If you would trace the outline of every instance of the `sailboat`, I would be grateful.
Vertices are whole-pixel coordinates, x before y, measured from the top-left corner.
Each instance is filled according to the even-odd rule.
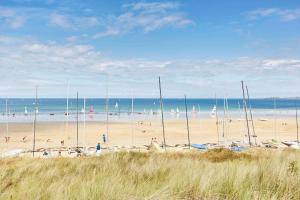
[[[27,116],[28,115],[28,111],[26,106],[24,109],[24,115]]]
[[[216,106],[215,104],[210,114],[210,115],[213,119],[216,115]]]
[[[176,113],[179,114],[180,112],[179,108],[177,106],[176,111]]]
[[[95,107],[91,106],[89,112],[89,114],[93,114],[94,112],[94,108]]]
[[[194,105],[193,104],[192,111],[194,113],[196,113],[196,109]]]

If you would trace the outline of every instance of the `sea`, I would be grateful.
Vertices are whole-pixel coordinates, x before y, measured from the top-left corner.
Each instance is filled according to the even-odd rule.
[[[11,122],[26,122],[31,123],[34,118],[36,108],[37,106],[37,121],[76,121],[78,112],[78,121],[106,121],[108,112],[109,121],[125,121],[133,118],[136,120],[157,119],[161,118],[160,100],[153,98],[110,98],[106,105],[106,99],[100,98],[74,99],[56,98],[44,98],[38,99],[36,105],[35,99],[27,98],[12,98],[8,99],[0,99],[0,123]],[[177,98],[165,98],[163,101],[163,111],[165,119],[182,119],[186,117],[186,109],[189,118],[202,118],[215,117],[216,111],[220,118],[225,115],[228,117],[245,118],[245,114],[243,105],[243,99],[234,98],[222,99],[203,98],[199,99],[187,99],[185,108],[185,99]],[[252,110],[253,117],[261,118],[284,117],[295,117],[297,105],[300,105],[300,99],[296,98],[265,98],[261,99],[250,99],[247,108]],[[85,110],[84,108],[85,101]]]

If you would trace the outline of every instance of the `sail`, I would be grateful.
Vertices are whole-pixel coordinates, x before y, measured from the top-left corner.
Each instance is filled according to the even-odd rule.
[[[24,115],[28,115],[27,107],[25,107],[24,110]]]
[[[95,107],[91,106],[89,112],[90,113],[94,113],[94,108]]]
[[[196,109],[194,105],[193,104],[192,111],[194,114],[196,111]]]
[[[216,115],[216,106],[215,104],[210,114],[211,117],[215,117]]]

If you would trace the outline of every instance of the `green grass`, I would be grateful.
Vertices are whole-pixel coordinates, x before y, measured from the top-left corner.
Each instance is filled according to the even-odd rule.
[[[236,153],[226,150],[211,150],[205,153],[193,152],[187,153],[112,153],[97,157],[42,159],[18,158],[0,160],[0,199],[129,199],[258,199],[300,199],[300,178],[299,174],[300,152],[294,151],[257,151],[250,153]]]

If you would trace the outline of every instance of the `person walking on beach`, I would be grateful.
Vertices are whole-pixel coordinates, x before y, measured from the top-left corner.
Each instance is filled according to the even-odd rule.
[[[106,141],[106,135],[104,134],[102,136],[103,142],[105,145]]]
[[[96,151],[100,151],[101,150],[101,146],[100,143],[97,143],[96,147]]]

